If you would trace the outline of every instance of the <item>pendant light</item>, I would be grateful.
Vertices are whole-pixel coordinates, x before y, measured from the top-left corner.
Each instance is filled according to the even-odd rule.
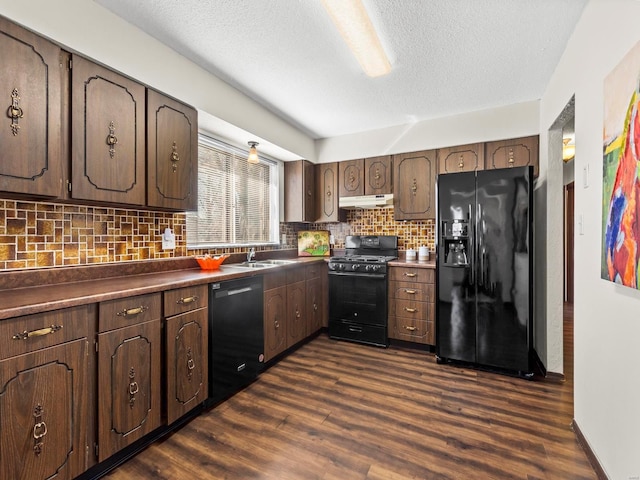
[[[256,147],[260,144],[257,142],[253,141],[249,141],[248,144],[250,148],[249,150],[249,154],[247,160],[248,163],[254,164],[258,164],[259,162],[258,153]]]
[[[563,141],[563,162],[567,162],[574,158],[575,154],[575,144],[571,142],[571,138],[564,138]]]

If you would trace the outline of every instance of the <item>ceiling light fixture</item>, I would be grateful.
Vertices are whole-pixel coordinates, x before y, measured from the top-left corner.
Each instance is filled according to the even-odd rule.
[[[563,141],[563,161],[566,162],[574,158],[575,154],[575,144],[573,143],[569,143],[571,142],[571,138],[564,138]]]
[[[382,47],[381,43],[361,0],[322,0],[323,5],[346,43],[367,75],[371,77],[376,77],[388,74],[391,69],[390,63]]]
[[[249,150],[249,154],[247,160],[248,163],[254,164],[258,164],[259,162],[258,153],[256,147],[260,144],[257,142],[253,141],[249,141],[248,144],[250,148]]]

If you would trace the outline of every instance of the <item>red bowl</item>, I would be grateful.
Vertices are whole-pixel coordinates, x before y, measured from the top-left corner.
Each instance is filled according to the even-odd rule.
[[[195,258],[199,265],[201,269],[206,270],[214,270],[219,268],[220,266],[230,255],[226,254],[225,255],[213,256],[206,255],[202,256],[196,256]]]

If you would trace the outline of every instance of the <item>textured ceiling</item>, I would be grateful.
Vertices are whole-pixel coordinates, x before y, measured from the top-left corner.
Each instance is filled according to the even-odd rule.
[[[331,137],[540,99],[587,0],[363,0],[392,64],[392,71],[389,75],[372,79],[364,75],[355,59],[345,45],[318,0],[149,0],[133,2],[129,0],[94,0],[229,83],[314,138]]]

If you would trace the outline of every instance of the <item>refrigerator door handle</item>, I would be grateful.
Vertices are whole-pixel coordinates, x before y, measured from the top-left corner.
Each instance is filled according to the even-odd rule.
[[[470,274],[470,285],[475,285],[475,257],[474,240],[475,232],[469,235],[469,253],[468,251],[469,256]],[[468,204],[468,214],[469,222],[473,222],[475,226],[475,222],[473,220],[473,213],[472,204]],[[474,226],[474,231],[476,228]]]
[[[476,227],[476,236],[478,243],[478,254],[480,262],[480,268],[478,274],[478,285],[483,285],[484,283],[484,236],[482,220],[482,206],[479,202],[477,205],[477,219],[475,229]]]

